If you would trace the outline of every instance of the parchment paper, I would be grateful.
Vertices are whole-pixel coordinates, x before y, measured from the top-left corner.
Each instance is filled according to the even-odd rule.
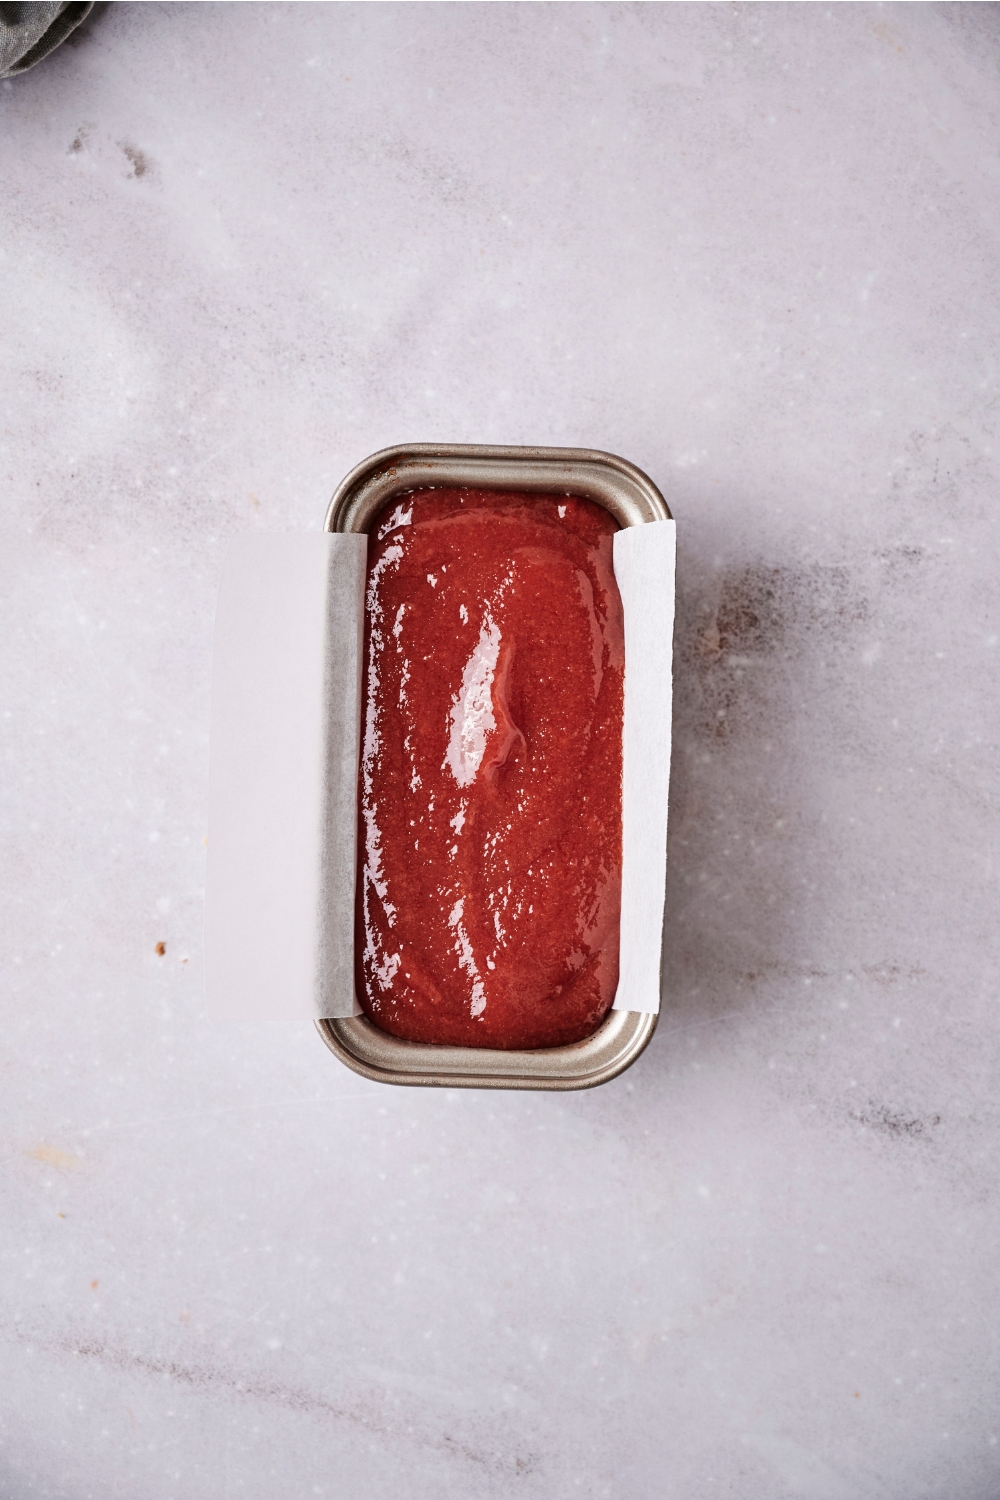
[[[664,521],[624,528],[614,536],[614,569],[623,603],[625,627],[625,680],[623,766],[623,853],[620,966],[619,984],[613,1008],[655,1013],[659,1010],[672,716],[672,647],[675,581],[675,522]]]
[[[216,616],[211,716],[208,872],[206,895],[206,984],[211,1018],[285,1023],[357,1014],[353,978],[357,774],[361,715],[361,657],[366,537],[325,533],[278,535],[253,533],[232,540],[225,560]],[[621,975],[615,1008],[658,1011],[669,783],[675,527],[670,520],[624,529],[614,539],[614,566],[624,605],[626,655],[624,745]]]

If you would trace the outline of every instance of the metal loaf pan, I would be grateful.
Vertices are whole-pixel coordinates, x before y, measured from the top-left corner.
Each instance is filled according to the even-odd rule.
[[[571,494],[603,504],[623,527],[671,518],[660,491],[644,473],[620,457],[594,450],[524,447],[415,444],[394,447],[374,454],[349,473],[332,497],[324,526],[331,532],[366,532],[374,515],[392,498],[415,489],[449,487],[508,490],[552,495]],[[328,1047],[348,1067],[371,1080],[402,1085],[472,1088],[569,1090],[593,1087],[614,1078],[632,1064],[648,1043],[657,1025],[657,1015],[611,1010],[597,1031],[584,1041],[555,1048],[518,1051],[441,1046],[404,1041],[380,1030],[365,1016],[319,1020],[316,1025]]]

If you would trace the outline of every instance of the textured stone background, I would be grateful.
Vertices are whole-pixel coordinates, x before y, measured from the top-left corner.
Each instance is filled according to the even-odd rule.
[[[991,5],[345,6],[114,4],[34,72],[0,86],[3,652],[0,1490],[6,1500],[266,1500],[332,1496],[651,1500],[993,1500],[1000,1492],[998,1381],[997,413],[1000,396],[1000,20]],[[341,1070],[314,1034],[207,1025],[200,952],[213,596],[227,538],[241,529],[319,528],[334,483],[364,455],[397,440],[582,444],[622,452],[660,483],[679,522],[676,730],[663,1018],[651,1049],[624,1078],[591,1094],[521,1096],[386,1090]]]

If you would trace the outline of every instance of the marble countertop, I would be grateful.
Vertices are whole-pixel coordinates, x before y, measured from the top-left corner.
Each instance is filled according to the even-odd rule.
[[[1000,1492],[998,1385],[997,585],[1000,170],[1000,21],[992,5],[114,5],[98,11],[51,59],[0,87],[3,731],[0,1491],[6,1500],[289,1500],[317,1496],[653,1500],[990,1500]],[[208,1025],[201,952],[213,608],[226,540],[243,529],[316,529],[341,475],[376,448],[408,440],[589,446],[621,453],[654,477],[678,520],[675,730],[662,1017],[650,1049],[624,1077],[591,1093],[518,1095],[386,1089],[340,1068],[313,1031]]]

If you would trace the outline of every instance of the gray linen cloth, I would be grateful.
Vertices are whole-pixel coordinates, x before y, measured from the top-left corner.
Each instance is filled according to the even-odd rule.
[[[92,9],[93,0],[88,3],[0,3],[0,78],[5,78],[24,71],[43,59],[74,30]]]

